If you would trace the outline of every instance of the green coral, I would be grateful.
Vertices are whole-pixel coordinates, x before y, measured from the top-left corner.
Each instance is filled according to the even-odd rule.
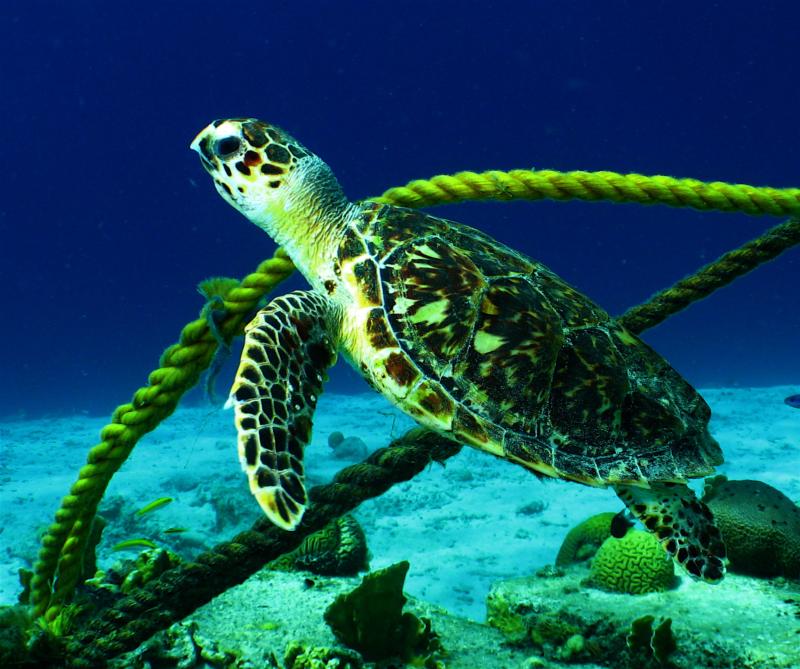
[[[350,515],[345,515],[333,521],[321,530],[309,536],[294,550],[270,563],[269,568],[283,571],[296,570],[306,570],[319,575],[344,576],[352,576],[368,569],[368,551],[365,533],[354,517]]]
[[[562,566],[583,561],[594,555],[599,547],[611,534],[611,523],[615,515],[612,511],[591,516],[570,530],[566,536],[557,555],[555,565]]]
[[[436,666],[435,654],[443,650],[437,636],[431,629],[429,620],[418,618],[409,612],[401,611],[407,600],[403,593],[403,586],[409,565],[406,560],[389,567],[365,575],[360,585],[350,592],[339,595],[325,611],[324,619],[338,639],[347,646],[360,652],[366,661],[378,661],[396,657],[418,666]]]
[[[154,669],[158,667],[176,667],[180,669],[239,669],[249,664],[242,660],[239,653],[219,648],[216,642],[207,638],[200,634],[198,624],[194,621],[185,621],[171,626],[146,642],[124,660],[124,666],[136,669]]]
[[[783,576],[793,578],[800,578],[800,509],[784,494],[763,482],[754,480],[728,480],[724,475],[706,479],[703,499],[712,511],[727,549],[730,570],[762,577]]]
[[[285,669],[362,669],[363,661],[360,655],[354,651],[341,648],[315,647],[306,647],[298,642],[291,642],[287,648],[284,658]]]
[[[30,617],[28,606],[0,606],[0,666],[11,667],[13,662],[19,662],[28,655],[27,645],[33,623]]]
[[[618,539],[613,537],[606,539],[597,552],[592,563],[589,584],[608,591],[633,594],[663,591],[672,587],[675,579],[673,562],[655,537],[647,532],[639,530],[629,530],[624,537]]]
[[[555,646],[553,647],[561,646],[566,643],[569,638],[581,634],[582,630],[579,626],[575,624],[566,617],[550,613],[545,613],[532,618],[530,622],[530,639],[536,647]]]
[[[629,633],[626,638],[626,642],[633,661],[639,666],[643,666],[650,661],[662,666],[669,664],[669,658],[677,649],[677,644],[671,627],[672,623],[670,618],[663,619],[654,629],[653,624],[655,618],[651,615],[646,615],[633,621]]]
[[[170,569],[180,564],[181,560],[179,556],[165,548],[156,548],[143,551],[137,557],[133,567],[127,574],[121,584],[120,589],[122,593],[127,594],[137,588],[141,587]]]

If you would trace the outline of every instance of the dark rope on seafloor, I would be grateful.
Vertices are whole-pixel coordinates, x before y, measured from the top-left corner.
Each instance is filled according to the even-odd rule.
[[[68,640],[66,665],[72,669],[102,668],[108,661],[125,652],[133,650],[154,634],[188,615],[214,597],[243,582],[267,563],[299,545],[306,536],[321,529],[331,521],[352,510],[365,500],[379,496],[397,483],[410,480],[433,462],[442,462],[460,451],[460,445],[424,429],[415,428],[386,447],[373,452],[365,461],[342,469],[329,484],[314,487],[308,492],[311,502],[304,515],[301,525],[291,533],[275,526],[265,518],[256,522],[252,528],[202,554],[196,561],[182,564],[127,596],[89,622],[87,628]]]
[[[647,302],[630,309],[616,320],[631,332],[638,334],[659,324],[669,317],[765,263],[772,260],[785,251],[800,243],[800,219],[792,218],[785,222],[771,228],[758,237],[723,255],[719,259],[650,298]]]

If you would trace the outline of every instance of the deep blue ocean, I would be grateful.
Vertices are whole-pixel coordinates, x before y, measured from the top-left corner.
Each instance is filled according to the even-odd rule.
[[[162,351],[203,306],[195,285],[210,275],[242,276],[275,250],[272,241],[221,200],[188,144],[213,118],[254,116],[282,126],[329,163],[352,199],[373,195],[412,179],[465,170],[525,168],[633,172],[786,187],[800,186],[800,60],[798,46],[800,7],[796,2],[505,2],[203,2],[3,1],[0,16],[0,114],[3,138],[0,210],[0,273],[3,289],[0,415],[106,414],[144,383]],[[782,220],[634,205],[537,202],[474,204],[437,208],[435,213],[478,227],[548,265],[611,312],[617,314]],[[644,335],[692,383],[701,386],[796,384],[800,393],[800,248],[796,248]],[[363,391],[367,386],[344,366],[333,374],[331,385],[341,391]]]

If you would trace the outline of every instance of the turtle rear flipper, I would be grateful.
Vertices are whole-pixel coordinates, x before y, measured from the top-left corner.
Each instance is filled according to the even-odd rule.
[[[304,483],[303,452],[311,437],[313,413],[322,388],[325,371],[336,361],[336,349],[330,333],[332,314],[330,305],[322,296],[311,292],[297,291],[275,299],[257,315],[246,328],[242,357],[226,408],[234,406],[240,462],[248,477],[251,491],[270,520],[284,529],[294,529],[301,520],[307,499]]]
[[[726,551],[719,530],[714,523],[713,515],[706,505],[696,497],[693,491],[685,484],[662,482],[651,484],[649,488],[626,485],[615,485],[614,489],[625,504],[647,529],[654,533],[671,556],[675,558],[685,571],[690,575],[710,583],[717,583],[724,577]]]

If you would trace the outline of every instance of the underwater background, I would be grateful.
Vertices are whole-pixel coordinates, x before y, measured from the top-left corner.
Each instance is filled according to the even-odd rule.
[[[0,266],[4,280],[3,354],[0,358],[0,415],[106,414],[142,383],[163,349],[203,305],[195,285],[211,275],[242,276],[272,253],[272,242],[219,199],[187,144],[212,118],[253,115],[284,127],[329,163],[352,199],[374,195],[412,179],[464,170],[528,168],[633,172],[786,187],[798,183],[797,4],[787,0],[754,5],[748,2],[324,2],[78,2],[4,1],[0,21],[4,174],[0,202]],[[438,207],[436,213],[478,227],[546,264],[613,313],[619,313],[780,220],[632,205],[539,202]],[[643,336],[693,383],[704,387],[800,384],[800,257],[796,248]],[[331,382],[339,392],[363,392],[364,382],[342,364]]]
[[[216,117],[256,117],[284,128],[330,165],[350,199],[366,198],[415,179],[467,170],[543,169],[630,172],[783,188],[800,186],[798,52],[799,5],[795,2],[545,2],[399,1],[126,2],[0,1],[0,65],[3,177],[0,183],[0,269],[4,290],[0,372],[0,667],[27,647],[36,667],[52,638],[87,632],[94,613],[264,519],[239,465],[232,414],[219,406],[233,379],[240,341],[214,377],[216,396],[209,399],[204,376],[167,420],[141,439],[107,487],[87,550],[75,602],[91,604],[37,627],[14,608],[56,512],[116,406],[127,402],[186,324],[196,318],[206,302],[196,286],[209,276],[243,277],[276,251],[274,243],[221,199],[188,143]],[[624,516],[612,490],[537,480],[521,467],[466,447],[442,466],[427,462],[414,480],[399,483],[236,587],[232,587],[116,667],[175,667],[177,647],[188,653],[180,667],[362,667],[360,658],[313,664],[312,653],[343,640],[322,618],[333,597],[355,589],[368,566],[372,575],[408,562],[406,609],[434,626],[423,650],[405,659],[430,668],[639,667],[800,668],[800,248],[796,247],[641,335],[697,388],[712,408],[711,431],[726,453],[717,477],[690,483],[714,511],[734,559],[721,586],[694,581],[671,562],[655,540]],[[785,219],[628,204],[538,201],[449,204],[429,211],[478,228],[543,263],[613,314],[619,314]],[[320,486],[404,433],[412,424],[341,361],[324,388],[305,460],[308,486]],[[314,562],[347,553],[348,568],[330,576]],[[297,274],[276,289],[279,294],[305,285]],[[602,547],[629,545],[604,563]],[[29,637],[5,634],[27,620]],[[75,501],[92,506],[89,484]],[[159,604],[168,607],[188,594],[179,591]]]

